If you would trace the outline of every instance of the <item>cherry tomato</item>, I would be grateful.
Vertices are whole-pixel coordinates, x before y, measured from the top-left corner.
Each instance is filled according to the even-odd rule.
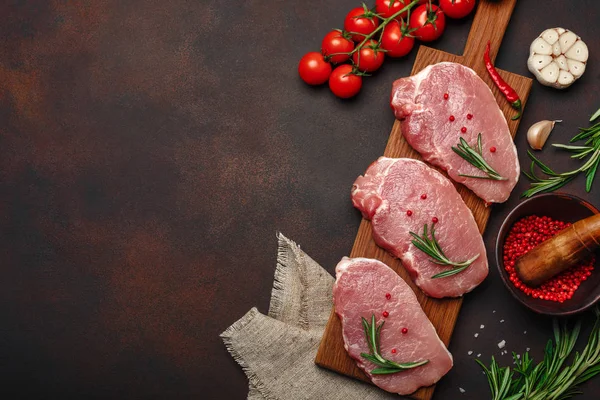
[[[465,17],[471,13],[475,6],[476,0],[440,0],[440,8],[443,10],[444,14],[450,18],[460,19]]]
[[[318,52],[309,52],[302,57],[298,66],[298,73],[303,81],[310,85],[319,85],[327,82],[331,74],[332,70],[331,64],[325,61],[323,55]]]
[[[377,14],[384,18],[389,18],[396,13],[412,2],[412,0],[376,0],[375,6]],[[408,11],[406,11],[395,18],[399,20],[405,18],[406,18]],[[424,4],[429,0],[420,0],[418,4]]]
[[[349,98],[355,96],[360,90],[362,86],[362,77],[355,74],[353,74],[353,67],[348,64],[344,64],[335,68],[331,74],[329,81],[329,86],[332,92],[339,98]]]
[[[401,10],[401,9],[405,7],[404,0],[376,0],[375,4],[376,12],[383,18],[390,18],[394,14]],[[401,14],[398,18],[405,18],[407,14],[407,10]],[[406,0],[409,2],[411,0]],[[392,4],[390,7],[390,2]]]
[[[395,20],[387,24],[383,30],[380,42],[381,48],[387,51],[386,55],[393,58],[401,57],[407,55],[412,49],[414,45],[414,38],[410,36],[407,36],[409,30],[406,24]]]
[[[359,70],[365,72],[373,72],[380,68],[384,61],[385,55],[383,51],[381,51],[379,44],[374,40],[369,40],[358,52],[354,53],[352,58],[354,63]]]
[[[439,38],[443,33],[446,25],[444,13],[442,11],[439,7],[435,5],[424,4],[417,7],[411,15],[409,26],[412,29],[416,29],[413,34],[417,38],[424,42],[430,42]]]
[[[350,53],[354,48],[354,44],[349,35],[339,31],[334,30],[326,34],[322,42],[322,54],[326,56],[331,54],[340,53]],[[350,58],[350,54],[337,54],[330,57],[328,61],[335,63],[342,63]]]
[[[365,36],[373,32],[379,25],[379,20],[376,15],[365,6],[355,8],[350,11],[345,18],[344,25],[344,30],[350,32],[354,32],[357,34],[352,34],[352,39],[356,42],[361,42],[364,40]]]

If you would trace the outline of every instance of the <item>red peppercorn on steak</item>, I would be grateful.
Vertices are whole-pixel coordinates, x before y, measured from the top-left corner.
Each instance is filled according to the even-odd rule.
[[[414,76],[402,78],[394,82],[391,97],[391,105],[397,119],[402,121],[401,127],[402,133],[409,144],[422,155],[425,160],[444,169],[452,179],[465,185],[486,202],[500,203],[506,201],[518,180],[520,171],[516,150],[505,118],[488,86],[472,69],[456,63],[444,62],[427,67]],[[480,152],[477,143],[481,133],[481,152],[480,156],[497,175],[489,174],[473,165],[459,155],[452,148],[458,148],[461,137],[474,152]]]
[[[416,284],[424,293],[432,297],[457,297],[474,289],[489,274],[485,247],[472,213],[465,204],[452,183],[440,173],[422,162],[413,159],[381,157],[369,166],[364,176],[359,176],[354,183],[351,195],[354,206],[359,209],[364,217],[372,221],[373,236],[376,243],[400,259]]]
[[[342,322],[344,345],[349,354],[376,385],[386,391],[403,395],[412,393],[420,387],[434,384],[451,369],[453,362],[452,356],[438,336],[435,329],[423,311],[412,289],[390,268],[378,260],[363,258],[352,259],[344,257],[336,267],[336,280],[333,291],[336,312]],[[406,369],[397,367],[403,365]],[[370,333],[374,334],[372,340]]]

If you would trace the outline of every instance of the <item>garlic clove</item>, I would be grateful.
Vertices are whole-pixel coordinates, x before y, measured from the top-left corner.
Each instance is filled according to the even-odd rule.
[[[536,38],[532,43],[530,47],[530,51],[533,53],[545,55],[551,55],[552,53],[552,46],[547,43],[543,38]]]
[[[582,62],[587,62],[589,54],[587,45],[583,41],[579,40],[573,44],[565,54],[568,59],[574,60]]]
[[[573,75],[570,72],[562,70],[559,72],[559,76],[557,81],[559,84],[567,86],[573,83],[575,79]]]
[[[551,45],[555,44],[558,40],[559,38],[559,34],[556,29],[547,29],[540,35],[547,43]]]
[[[539,71],[542,77],[547,83],[551,84],[557,81],[559,73],[559,68],[557,64],[555,63],[551,63]]]
[[[553,45],[552,49],[553,49],[552,53],[554,57],[561,55],[560,44],[557,42]]]
[[[562,120],[548,121],[550,120],[542,120],[532,125],[529,129],[527,133],[527,139],[529,144],[532,149],[538,150],[542,149],[550,134],[553,129],[556,122],[562,122]]]
[[[577,35],[571,31],[567,31],[560,35],[560,37],[559,41],[561,49],[561,53],[566,53],[569,49],[575,42],[577,39]]]
[[[546,66],[552,62],[553,58],[549,55],[543,55],[537,54],[533,56],[531,61],[535,66],[535,68],[540,69],[544,68]],[[566,58],[565,60],[565,69],[569,69],[566,66]]]
[[[569,70],[573,75],[575,77],[579,77],[584,73],[585,69],[585,64],[578,61],[572,60],[567,59],[567,64],[569,68]]]
[[[559,35],[562,35],[566,30],[563,28],[555,28]]]
[[[555,61],[561,70],[569,71],[569,68],[567,64],[567,60],[565,56],[563,55],[561,55],[555,59]]]

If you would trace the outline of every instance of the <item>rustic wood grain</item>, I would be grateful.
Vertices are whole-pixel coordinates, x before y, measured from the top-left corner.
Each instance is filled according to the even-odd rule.
[[[483,61],[483,54],[486,42],[490,40],[492,49],[490,55],[494,61],[517,0],[493,1],[480,1],[462,57],[423,46],[419,49],[412,72],[413,75],[429,65],[444,61],[461,63],[475,70],[478,74],[490,87],[508,121],[508,125],[513,137],[516,133],[520,120],[514,121],[510,120],[515,112],[492,82],[487,73]],[[425,312],[435,327],[441,339],[448,347],[463,299],[436,299],[428,297],[421,292],[412,281],[400,261],[376,245],[373,239],[370,221],[362,219],[350,257],[368,257],[380,260],[396,271],[412,288]],[[344,349],[341,324],[333,309],[315,360],[318,365],[370,383],[366,375],[360,370]],[[395,120],[384,154],[388,157],[406,157],[422,160],[419,154],[407,144],[401,133],[400,122]],[[485,230],[491,209],[471,191],[462,185],[455,183],[459,193],[472,211],[481,233]],[[533,80],[506,71],[499,71],[503,77],[519,94],[525,106]],[[434,385],[417,391],[411,397],[421,400],[429,400],[433,397]]]

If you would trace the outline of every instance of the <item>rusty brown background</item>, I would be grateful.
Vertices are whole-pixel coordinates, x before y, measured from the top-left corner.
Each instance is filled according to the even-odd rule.
[[[3,1],[0,6],[0,44],[0,250],[3,274],[0,280],[0,397],[5,398],[115,398],[243,399],[247,394],[247,380],[225,350],[217,335],[254,305],[266,313],[275,266],[277,230],[291,238],[330,271],[350,251],[360,219],[348,199],[352,181],[382,152],[394,119],[387,102],[393,79],[409,74],[416,50],[406,59],[386,62],[380,72],[365,81],[360,97],[346,102],[334,98],[326,88],[307,88],[296,75],[297,61],[305,52],[319,49],[321,38],[331,28],[341,26],[345,13],[358,2],[347,0],[286,2],[261,0],[234,1],[192,0],[107,1]],[[525,75],[529,42],[545,28],[557,26],[573,29],[587,41],[592,55],[585,76],[568,90],[558,91],[535,84],[516,140],[523,166],[527,164],[525,130],[539,119],[565,119],[552,135],[554,141],[566,142],[600,105],[600,30],[598,1],[520,0],[496,62],[499,67]],[[505,338],[508,350],[522,351],[529,346],[537,358],[551,333],[550,320],[525,310],[509,296],[492,266],[490,278],[466,298],[450,349],[457,365],[438,386],[436,399],[487,399],[487,382],[472,357],[497,355],[503,364],[510,364],[509,356],[500,356],[496,343]],[[471,21],[451,21],[436,48],[461,53]],[[501,222],[528,184],[523,178],[508,203],[496,206],[485,237],[490,255]],[[600,206],[599,184],[587,195],[581,178],[564,189]],[[564,154],[547,148],[542,155],[560,170],[574,164]],[[597,398],[599,379],[583,387],[585,400]]]

